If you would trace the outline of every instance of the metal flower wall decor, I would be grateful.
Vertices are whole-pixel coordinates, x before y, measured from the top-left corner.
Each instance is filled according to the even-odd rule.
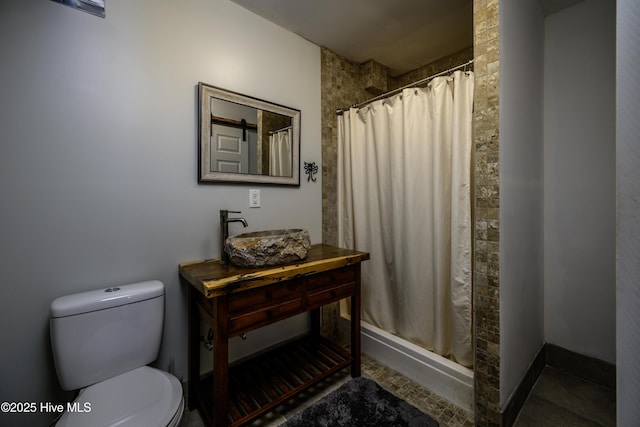
[[[307,181],[311,181],[315,182],[316,180],[317,179],[313,176],[318,172],[318,167],[315,162],[304,162],[304,168],[305,172],[308,176],[308,177]]]

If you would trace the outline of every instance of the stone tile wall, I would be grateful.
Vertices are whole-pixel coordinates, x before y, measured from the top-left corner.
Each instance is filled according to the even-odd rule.
[[[474,219],[475,223],[474,272],[474,313],[475,353],[474,366],[475,417],[476,425],[487,426],[499,425],[500,421],[500,339],[499,294],[499,161],[498,153],[499,129],[498,103],[499,61],[499,37],[498,0],[474,0],[474,60],[475,83],[474,106]]]
[[[371,71],[379,68],[374,64],[364,67],[357,63],[351,62],[328,49],[321,48],[321,85],[322,167],[322,240],[324,244],[337,245],[338,240],[337,232],[337,127],[336,110],[348,108],[373,96],[365,90],[377,79],[370,75]],[[339,328],[339,302],[323,306],[322,311],[321,334],[337,342],[348,344],[349,331]]]
[[[370,75],[365,72],[360,64],[349,61],[328,49],[321,48],[321,85],[322,166],[323,232],[322,241],[326,244],[337,245],[337,129],[336,110],[347,108],[372,97],[370,93],[364,89],[370,85]]]

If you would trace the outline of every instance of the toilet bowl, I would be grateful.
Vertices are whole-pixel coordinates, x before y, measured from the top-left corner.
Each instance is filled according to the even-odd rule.
[[[82,389],[70,408],[77,410],[73,412],[65,412],[56,425],[62,427],[74,427],[124,425],[139,426],[177,426],[181,419],[184,408],[184,403],[181,386],[177,378],[167,373],[151,367],[145,366]]]
[[[70,295],[56,299],[51,306],[50,331],[56,371],[62,388],[66,390],[80,390],[77,399],[66,404],[66,411],[57,422],[58,426],[174,426],[179,425],[184,409],[183,391],[179,380],[170,373],[146,365],[155,360],[159,352],[164,314],[164,285],[156,280]]]

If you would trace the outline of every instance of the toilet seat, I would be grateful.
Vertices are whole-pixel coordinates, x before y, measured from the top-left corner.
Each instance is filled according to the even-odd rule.
[[[144,366],[82,389],[73,403],[68,404],[66,408],[77,409],[72,412],[65,412],[58,422],[57,426],[71,427],[102,426],[142,426],[175,427],[180,421],[184,407],[182,387],[177,378],[166,372],[148,366]]]

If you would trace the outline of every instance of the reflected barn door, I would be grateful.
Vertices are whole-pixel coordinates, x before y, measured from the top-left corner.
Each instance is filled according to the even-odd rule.
[[[212,134],[210,142],[210,153],[211,157],[210,162],[213,171],[219,172],[238,173],[249,173],[249,162],[250,140],[257,140],[256,131],[246,131],[246,140],[243,140],[243,129],[219,125],[212,125]]]

